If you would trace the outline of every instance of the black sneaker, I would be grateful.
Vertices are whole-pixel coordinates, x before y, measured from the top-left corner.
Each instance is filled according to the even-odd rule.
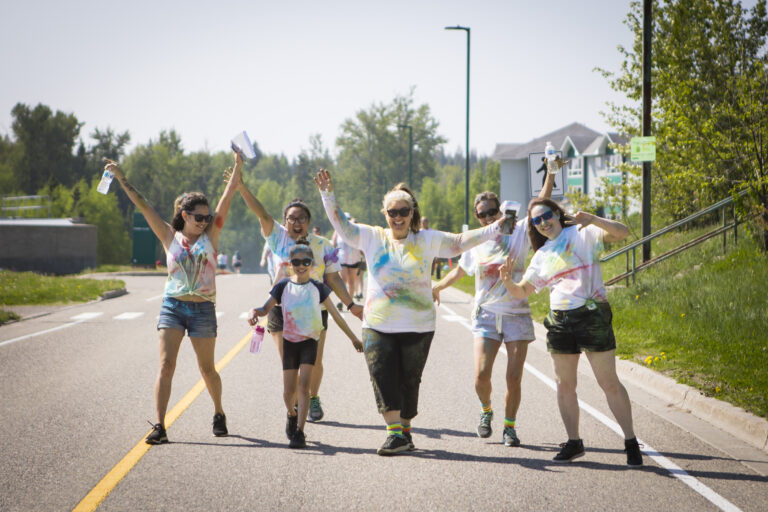
[[[488,412],[483,412],[481,415],[480,421],[477,427],[477,432],[478,436],[482,438],[486,438],[490,437],[492,433],[491,422],[493,418],[493,412],[492,411]]]
[[[165,443],[169,443],[165,427],[161,423],[153,424],[153,430],[148,435],[145,439],[145,443],[152,445],[164,444]]]
[[[404,430],[403,435],[404,439],[405,438],[408,443],[408,451],[413,451],[416,449],[414,444],[412,440],[412,437],[410,432],[405,432]]]
[[[554,462],[562,463],[569,462],[577,458],[582,457],[585,453],[583,442],[580,438],[579,440],[569,440],[565,443],[560,443],[561,450],[553,459]]]
[[[392,455],[409,450],[410,445],[408,441],[405,437],[394,435],[388,435],[383,445],[377,450],[377,454],[384,456]]]
[[[640,449],[640,445],[635,437],[624,442],[625,446],[625,451],[627,455],[627,465],[633,467],[642,466],[643,462],[642,455]]]
[[[214,436],[218,437],[227,436],[228,432],[226,424],[226,416],[222,413],[216,413],[213,418],[213,426],[212,430]]]
[[[296,429],[292,436],[290,440],[289,447],[292,448],[306,448],[306,441],[305,436],[302,430]]]
[[[514,427],[505,426],[503,433],[503,442],[505,446],[510,447],[518,447],[521,443],[517,435]]]
[[[292,439],[293,435],[297,430],[297,424],[298,416],[296,415],[292,416],[287,414],[287,418],[285,430],[286,435],[289,440]]]

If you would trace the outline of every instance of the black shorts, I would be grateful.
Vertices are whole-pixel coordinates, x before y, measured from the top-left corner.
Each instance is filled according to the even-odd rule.
[[[316,361],[318,346],[318,341],[314,339],[307,339],[300,342],[293,342],[283,339],[283,370],[295,370],[299,369],[300,365],[305,364],[314,365]]]
[[[267,329],[270,333],[281,332],[283,331],[283,318],[281,306],[275,306],[268,314]],[[323,330],[327,330],[328,322],[328,314],[327,310],[322,310],[322,320]]]
[[[615,336],[612,327],[612,312],[610,306],[607,302],[593,302],[573,310],[551,310],[543,322],[547,330],[547,345],[549,352],[560,354],[578,354],[582,351],[597,352],[603,352],[612,350],[616,348]]]

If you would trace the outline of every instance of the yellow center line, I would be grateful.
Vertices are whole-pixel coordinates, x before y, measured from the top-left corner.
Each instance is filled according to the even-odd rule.
[[[143,437],[102,479],[82,500],[72,511],[77,512],[94,511],[108,495],[150,449],[151,445],[145,443]],[[170,427],[193,402],[206,387],[202,377],[166,415],[166,428]],[[217,371],[221,372],[224,367],[249,343],[252,334],[248,333],[215,365]]]

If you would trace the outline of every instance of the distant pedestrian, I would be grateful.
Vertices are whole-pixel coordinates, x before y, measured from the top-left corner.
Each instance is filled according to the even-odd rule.
[[[286,435],[290,441],[290,448],[302,448],[306,446],[304,429],[309,407],[310,382],[318,351],[318,339],[323,331],[321,303],[326,309],[342,330],[350,339],[358,352],[363,352],[362,344],[333,306],[329,296],[331,292],[330,287],[309,277],[314,255],[307,241],[300,238],[290,250],[290,263],[294,271],[290,278],[285,278],[276,283],[270,292],[270,297],[262,307],[250,309],[249,323],[254,326],[260,317],[267,316],[274,307],[280,305],[283,318],[283,347],[281,353],[283,365],[284,401],[287,412]],[[298,396],[298,412],[293,408]]]
[[[228,259],[227,255],[223,253],[219,253],[217,257],[217,265],[219,270],[225,270],[227,267]]]
[[[235,274],[239,274],[242,266],[242,259],[240,255],[239,251],[235,251],[232,258],[232,263],[233,269]]]
[[[270,284],[274,284],[275,274],[275,267],[274,258],[269,246],[265,243],[262,254],[260,262],[260,266],[266,268],[269,278]]]
[[[210,214],[209,202],[202,193],[194,192],[179,196],[174,205],[174,215],[170,224],[164,221],[152,206],[133,188],[116,162],[106,160],[105,170],[112,172],[129,198],[143,214],[152,230],[161,242],[167,257],[168,275],[157,327],[159,334],[160,364],[155,389],[155,401],[157,420],[144,442],[151,444],[168,443],[165,419],[177,358],[184,335],[188,334],[196,355],[199,369],[214,404],[213,435],[226,436],[228,432],[221,400],[222,390],[221,378],[215,367],[214,357],[217,328],[215,305],[216,294],[215,277],[219,236],[223,226],[240,177],[243,159],[235,152],[235,164],[223,195],[219,201],[214,215]]]
[[[435,256],[452,257],[500,234],[501,221],[484,228],[457,234],[434,231],[420,232],[420,212],[415,197],[404,184],[397,185],[384,196],[382,213],[386,215],[387,228],[351,223],[337,205],[329,172],[321,170],[315,178],[327,214],[333,227],[346,243],[363,251],[368,265],[368,279],[363,324],[363,336],[367,363],[378,408],[387,426],[387,438],[377,452],[381,455],[391,455],[415,448],[411,437],[411,422],[418,412],[419,386],[435,329],[435,311],[432,299],[430,267]]]
[[[621,241],[629,235],[629,229],[623,224],[580,211],[569,217],[555,201],[540,198],[531,201],[528,211],[529,233],[534,255],[521,280],[515,284],[513,277],[516,264],[510,257],[502,267],[500,276],[509,292],[520,300],[535,292],[547,287],[550,291],[550,311],[544,321],[547,332],[547,345],[552,358],[557,382],[557,400],[568,438],[555,458],[554,462],[568,462],[584,455],[585,449],[579,434],[579,406],[576,391],[578,363],[581,352],[585,352],[597,381],[605,395],[609,406],[624,434],[628,466],[642,466],[642,456],[633,428],[631,404],[626,390],[617,377],[615,363],[615,339],[612,327],[612,314],[602,277],[599,255],[605,243]]]

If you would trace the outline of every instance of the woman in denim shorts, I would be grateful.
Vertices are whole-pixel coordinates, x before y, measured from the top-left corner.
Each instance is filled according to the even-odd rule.
[[[554,458],[554,462],[568,462],[584,455],[584,446],[579,434],[579,408],[576,390],[578,360],[583,350],[586,354],[598,383],[606,396],[609,406],[624,434],[628,466],[642,466],[642,456],[633,428],[631,404],[626,390],[617,377],[615,363],[615,340],[612,328],[612,314],[607,299],[599,258],[604,243],[617,242],[626,238],[630,232],[624,224],[581,211],[569,217],[556,202],[546,199],[535,199],[530,203],[528,217],[530,238],[535,254],[521,280],[516,284],[513,279],[514,262],[509,258],[501,270],[501,279],[511,294],[521,299],[545,287],[550,289],[550,311],[544,323],[548,331],[547,342],[556,375],[558,404],[569,439]]]
[[[499,269],[509,256],[516,261],[515,276],[521,278],[529,249],[527,219],[521,219],[516,225],[513,233],[484,243],[462,254],[459,264],[440,281],[433,286],[433,298],[439,304],[440,291],[450,286],[467,274],[475,276],[475,293],[472,317],[472,333],[474,337],[475,390],[481,406],[477,435],[483,439],[492,436],[491,422],[494,416],[491,401],[492,386],[491,381],[493,366],[500,347],[504,344],[507,358],[504,429],[502,435],[502,443],[509,447],[521,445],[516,430],[517,414],[521,400],[521,382],[529,343],[535,339],[533,323],[526,298],[521,300],[511,296],[499,278]],[[505,214],[500,210],[501,204],[496,193],[485,191],[476,197],[474,203],[475,216],[482,227],[499,220]],[[547,180],[538,197],[549,198],[554,184],[554,174],[547,173]]]
[[[384,196],[382,212],[386,217],[387,228],[350,222],[337,205],[330,174],[322,169],[315,178],[327,214],[334,229],[348,245],[363,251],[369,270],[363,322],[363,337],[366,360],[378,408],[387,426],[387,439],[377,451],[378,455],[390,455],[414,449],[410,430],[412,419],[417,415],[420,381],[435,330],[435,311],[431,290],[431,265],[435,257],[453,257],[501,234],[501,220],[483,228],[455,234],[434,230],[420,231],[420,211],[415,198],[405,184],[398,184]]]
[[[201,192],[186,193],[175,200],[173,218],[170,224],[161,218],[154,208],[148,204],[141,194],[133,188],[116,162],[108,160],[104,169],[113,173],[130,199],[142,213],[166,252],[168,275],[158,323],[160,363],[155,389],[156,422],[145,440],[146,444],[160,444],[168,442],[165,419],[177,357],[184,334],[188,334],[197,357],[198,365],[214,404],[213,435],[227,436],[226,418],[221,403],[222,386],[220,376],[216,370],[214,357],[217,326],[215,311],[215,275],[217,263],[218,239],[239,181],[243,159],[235,152],[235,165],[225,191],[216,208],[215,215],[211,215],[208,200]]]

